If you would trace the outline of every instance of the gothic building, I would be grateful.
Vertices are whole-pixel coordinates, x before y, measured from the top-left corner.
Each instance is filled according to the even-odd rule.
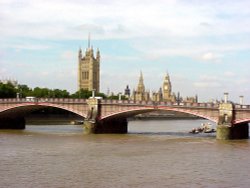
[[[169,74],[167,73],[164,78],[162,89],[163,88],[162,94],[163,96],[163,101],[169,101],[174,102],[176,101],[176,97],[174,93],[172,93],[172,87]]]
[[[127,100],[128,99],[130,98],[130,92],[129,85],[127,85],[124,91],[124,94]]]
[[[197,94],[195,97],[186,97],[184,100],[180,95],[178,92],[178,96],[174,95],[176,94],[172,92],[172,85],[170,79],[170,77],[168,73],[164,76],[162,87],[161,86],[157,92],[153,92],[151,96],[150,97],[150,93],[145,90],[145,86],[144,85],[142,72],[140,73],[139,82],[136,90],[134,90],[130,98],[129,95],[127,95],[126,94],[127,93],[128,94],[128,86],[127,87],[125,90],[125,94],[128,99],[138,101],[146,101],[165,102],[178,102],[176,103],[184,102],[193,103],[198,102],[198,98]]]
[[[96,56],[94,56],[94,51],[92,47],[90,49],[89,45],[85,52],[85,55],[83,56],[81,48],[79,49],[78,58],[78,90],[82,89],[91,91],[94,90],[98,93],[100,92],[100,53],[98,49],[97,48]]]
[[[162,87],[161,89],[160,87],[158,92],[153,92],[152,95],[152,101],[159,102],[163,100]]]
[[[131,99],[137,101],[146,101],[150,100],[150,93],[145,91],[145,88],[143,78],[142,71],[140,74],[139,81],[136,92],[135,90],[133,91]]]

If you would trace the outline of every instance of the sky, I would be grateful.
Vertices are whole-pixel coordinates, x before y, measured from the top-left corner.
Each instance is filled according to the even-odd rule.
[[[109,90],[114,93],[123,92],[127,84],[133,91],[137,86],[141,70],[143,74],[145,87],[149,92],[158,91],[162,85],[165,74],[169,73],[172,84],[172,92],[179,93],[184,97],[198,95],[200,103],[213,100],[222,100],[224,91],[229,93],[229,100],[239,103],[239,96],[244,95],[244,104],[250,104],[250,67],[250,0],[208,0],[204,1],[196,0],[128,0],[124,1],[118,0],[41,0],[0,0],[0,79],[12,79],[17,80],[19,84],[25,84],[31,87],[41,87],[65,89],[73,93],[77,90],[77,80],[78,52],[79,48],[86,49],[88,44],[88,33],[91,33],[91,44],[95,51],[99,48],[101,55],[101,92],[105,93]]]

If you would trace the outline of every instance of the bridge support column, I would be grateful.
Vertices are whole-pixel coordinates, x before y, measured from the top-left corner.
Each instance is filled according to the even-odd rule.
[[[127,119],[113,119],[111,120],[106,120],[99,122],[97,126],[96,133],[104,133],[108,134],[111,133],[124,134],[128,132],[127,124],[128,125]]]
[[[22,117],[18,118],[1,118],[0,121],[0,129],[25,129],[25,119]]]
[[[246,139],[249,137],[249,133],[248,129],[249,129],[248,123],[237,124],[235,125],[233,124],[234,118],[234,107],[232,103],[221,103],[219,109],[219,122],[217,126],[216,137],[219,140],[223,140],[242,139]]]
[[[84,133],[87,134],[111,134],[115,133],[119,134],[123,134],[127,133],[128,129],[127,127],[128,123],[126,119],[111,119],[113,120],[96,121],[97,122],[85,121],[84,124]]]
[[[241,139],[248,139],[249,135],[249,128],[248,123],[243,123],[245,124],[239,124],[230,126],[224,125],[218,125],[217,128],[216,134],[216,138],[220,140],[224,140]]]
[[[92,122],[87,120],[84,120],[84,134],[92,134],[96,133],[96,125],[97,123],[96,122]]]
[[[119,133],[119,134],[123,133],[127,133],[127,128],[128,122],[127,124],[127,119],[117,119],[101,120],[100,122],[99,118],[101,113],[100,99],[93,97],[92,97],[87,100],[88,108],[88,113],[87,117],[84,121],[84,133],[87,134],[93,134],[108,133],[106,134],[113,133]]]
[[[98,118],[100,114],[100,99],[96,98],[93,96],[87,100],[88,108],[88,113],[86,119],[84,121],[84,132],[85,134],[89,134],[96,133],[97,128],[98,124]]]

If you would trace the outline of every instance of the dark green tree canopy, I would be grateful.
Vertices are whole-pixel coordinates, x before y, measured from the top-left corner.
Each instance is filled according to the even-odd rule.
[[[21,98],[24,98],[28,96],[33,96],[39,98],[81,98],[86,99],[92,96],[92,92],[87,90],[84,90],[82,89],[72,94],[70,94],[67,90],[55,89],[44,88],[36,87],[34,89],[30,88],[26,85],[19,85],[16,87],[10,83],[5,84],[0,82],[0,98],[14,98],[18,96]],[[107,98],[105,94],[101,93],[97,93],[96,96],[99,96],[105,99],[106,98]]]

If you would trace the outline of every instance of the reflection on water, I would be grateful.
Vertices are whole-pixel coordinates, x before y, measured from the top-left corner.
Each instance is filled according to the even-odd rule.
[[[22,131],[0,131],[0,170],[0,187],[105,187],[222,187],[249,187],[250,151],[250,144],[249,140],[228,141],[217,141],[213,135],[194,135],[186,133],[191,129],[200,125],[204,120],[189,120],[155,121],[133,121],[129,123],[129,134],[119,134],[83,135],[81,126],[27,126],[27,129]]]

